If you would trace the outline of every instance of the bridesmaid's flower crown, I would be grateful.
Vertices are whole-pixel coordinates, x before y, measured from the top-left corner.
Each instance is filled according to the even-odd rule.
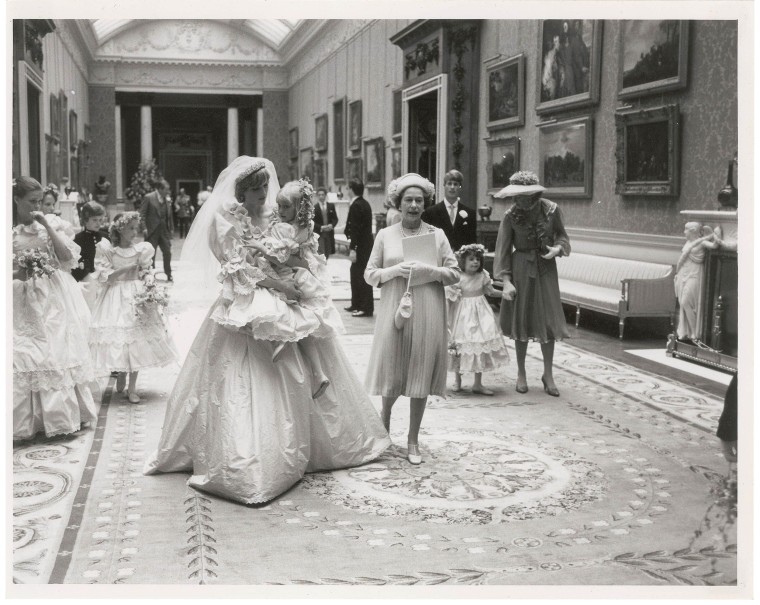
[[[510,184],[515,185],[520,185],[524,186],[537,185],[539,184],[539,178],[534,172],[530,171],[518,171],[511,176],[509,180]]]

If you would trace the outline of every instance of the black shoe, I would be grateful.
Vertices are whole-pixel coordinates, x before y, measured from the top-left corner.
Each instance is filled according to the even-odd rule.
[[[544,388],[545,392],[551,396],[555,397],[559,397],[561,395],[560,394],[557,388],[549,388],[543,376],[541,378]]]
[[[344,307],[344,310],[348,312],[354,312],[358,310],[352,306],[348,306],[350,307]]]
[[[356,311],[352,313],[353,318],[354,317],[372,317],[373,315],[372,313],[368,313],[363,311]]]

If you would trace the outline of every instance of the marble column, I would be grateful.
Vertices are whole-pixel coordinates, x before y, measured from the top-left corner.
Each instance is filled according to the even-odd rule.
[[[263,108],[259,107],[256,113],[256,155],[259,157],[265,157],[264,152],[264,135]]]
[[[141,105],[141,161],[150,161],[153,157],[152,130],[152,107],[148,105]]]
[[[117,104],[114,106],[115,134],[115,174],[116,196],[117,200],[123,198],[123,181],[122,166],[123,162],[122,157],[122,141],[121,118],[121,106]]]
[[[227,150],[228,164],[230,164],[233,160],[239,156],[239,138],[238,115],[238,107],[228,107],[227,132]]]

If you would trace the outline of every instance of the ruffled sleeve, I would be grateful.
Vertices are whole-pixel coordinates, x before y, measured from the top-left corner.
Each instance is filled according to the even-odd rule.
[[[484,295],[491,296],[496,296],[497,294],[493,286],[493,280],[487,270],[484,269],[481,273],[481,277],[482,291]]]
[[[90,275],[98,281],[104,283],[108,281],[108,277],[114,272],[115,268],[113,264],[113,247],[108,239],[103,239],[95,245],[95,259],[94,261],[95,271]]]
[[[267,277],[263,270],[253,264],[253,253],[243,245],[242,237],[236,230],[233,224],[218,215],[215,219],[214,228],[209,236],[213,239],[209,242],[213,252],[219,261],[221,266],[217,279],[223,286],[223,295],[230,300],[237,294],[242,295],[250,294],[259,282]]]
[[[154,255],[155,253],[155,249],[151,243],[147,242],[141,242],[135,246],[138,253],[138,265],[143,271],[147,271],[151,269]]]
[[[50,252],[58,261],[60,268],[65,271],[69,272],[78,266],[81,253],[81,247],[72,240],[69,236],[67,236],[64,230],[55,228],[59,237],[71,254],[71,258],[65,261],[61,260],[55,253],[54,247],[51,240],[48,237],[48,247]]]

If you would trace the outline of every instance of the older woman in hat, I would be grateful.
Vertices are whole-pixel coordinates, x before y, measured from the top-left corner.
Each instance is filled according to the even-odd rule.
[[[381,298],[367,377],[367,387],[371,394],[382,396],[382,420],[387,430],[390,426],[391,410],[399,395],[408,396],[411,404],[408,438],[408,459],[411,464],[420,464],[422,460],[418,443],[419,429],[429,395],[445,396],[448,357],[445,286],[459,282],[458,264],[443,231],[421,221],[423,209],[434,196],[434,185],[418,174],[409,173],[390,183],[387,194],[401,213],[401,221],[378,232],[364,275],[367,284],[381,287]],[[404,258],[404,239],[430,233],[434,234],[435,265]],[[412,314],[399,315],[401,302],[411,280]]]
[[[503,333],[514,339],[518,369],[516,389],[520,394],[528,391],[525,363],[528,342],[532,340],[540,342],[544,365],[542,380],[544,390],[551,396],[560,396],[553,378],[554,342],[569,336],[560,297],[555,257],[569,255],[571,250],[568,236],[565,230],[561,212],[557,204],[540,196],[544,189],[535,173],[522,171],[511,175],[509,185],[495,195],[501,198],[514,197],[514,204],[505,214],[499,229],[495,252],[494,271],[496,277],[503,280],[503,299],[510,302],[502,304],[500,319]]]

